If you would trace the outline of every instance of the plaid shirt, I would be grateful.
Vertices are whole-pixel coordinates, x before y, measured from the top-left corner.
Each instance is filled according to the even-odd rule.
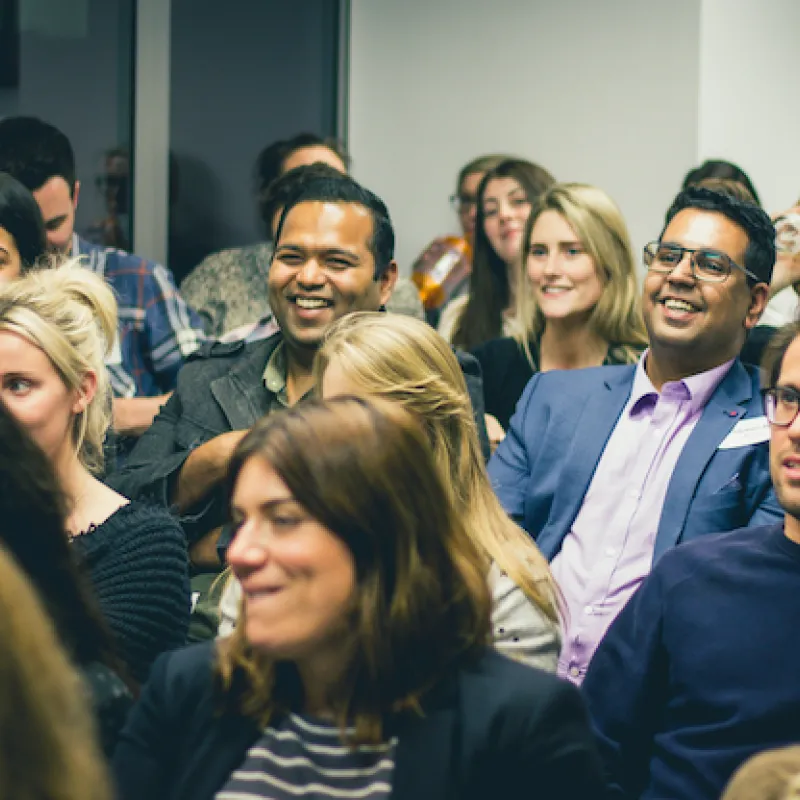
[[[72,254],[81,257],[85,267],[105,278],[114,291],[118,302],[119,336],[106,362],[114,395],[118,397],[155,396],[174,389],[178,372],[187,356],[194,352],[206,338],[199,317],[185,303],[178,292],[171,273],[163,266],[123,251],[93,244],[74,234]]]

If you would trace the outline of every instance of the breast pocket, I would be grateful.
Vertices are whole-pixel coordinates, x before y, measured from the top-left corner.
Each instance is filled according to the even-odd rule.
[[[696,499],[690,507],[688,518],[688,525],[691,529],[693,535],[699,535],[730,530],[743,526],[747,523],[744,500],[740,488],[731,488],[719,493]]]
[[[183,415],[176,424],[175,435],[176,444],[180,450],[192,450],[204,443],[214,438],[222,432],[211,429],[188,416]]]

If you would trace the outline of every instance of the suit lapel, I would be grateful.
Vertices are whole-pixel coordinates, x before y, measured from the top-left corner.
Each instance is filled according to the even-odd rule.
[[[746,413],[746,405],[752,398],[752,382],[750,376],[741,363],[737,360],[709,400],[679,457],[667,490],[654,548],[654,562],[666,551],[676,545],[684,529],[691,502],[701,476],[723,440]]]
[[[243,357],[229,373],[212,381],[209,388],[233,430],[242,430],[250,428],[255,422],[269,410],[270,395],[263,383],[262,377],[267,361],[281,340],[280,337],[270,337]]]
[[[428,712],[424,718],[410,716],[397,729],[398,740],[392,789],[391,800],[454,800],[463,794],[457,790],[454,764],[457,755],[454,751],[454,740],[456,735],[455,712],[452,706],[445,706]]]
[[[555,554],[575,519],[589,487],[592,477],[609,438],[629,397],[635,372],[635,365],[605,379],[596,393],[588,399],[575,426],[575,432],[566,456],[564,469],[552,502],[550,518],[537,540],[543,552]]]

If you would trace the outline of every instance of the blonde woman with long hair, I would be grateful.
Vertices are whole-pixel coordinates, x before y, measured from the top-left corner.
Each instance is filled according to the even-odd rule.
[[[450,346],[430,327],[420,322],[369,312],[347,315],[331,328],[315,363],[317,390],[325,397],[348,393],[382,397],[400,405],[421,421],[432,447],[436,463],[467,528],[481,552],[493,598],[493,634],[495,646],[506,655],[550,671],[555,671],[560,644],[558,594],[547,563],[530,537],[506,516],[490,485],[479,446],[473,414],[461,367]]]
[[[145,678],[156,655],[185,643],[189,614],[188,563],[184,533],[178,523],[163,507],[130,501],[104,484],[97,476],[102,472],[104,439],[111,421],[111,392],[104,359],[117,333],[117,305],[112,291],[103,279],[81,266],[77,260],[53,269],[35,270],[0,287],[0,400],[50,460],[67,503],[66,533],[93,586],[101,610],[119,647],[119,653],[137,682]]]
[[[603,190],[589,185],[572,183],[552,185],[534,204],[522,237],[522,257],[518,263],[517,285],[527,284],[530,290],[517,292],[515,316],[519,324],[513,336],[492,340],[472,350],[483,370],[487,423],[493,443],[501,439],[524,387],[535,372],[635,362],[648,343],[641,315],[636,266],[628,231],[619,208]]]
[[[63,651],[53,626],[29,582],[4,548],[0,547],[0,727],[0,796],[6,800],[110,800],[112,794],[91,715],[87,690]]]

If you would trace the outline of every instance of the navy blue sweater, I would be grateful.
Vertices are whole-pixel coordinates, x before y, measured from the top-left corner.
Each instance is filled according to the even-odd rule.
[[[800,741],[800,546],[785,537],[782,526],[767,526],[708,536],[683,545],[665,554],[609,630],[591,662],[583,688],[608,776],[609,797],[655,800],[716,800],[733,771],[749,756],[761,750]]]

